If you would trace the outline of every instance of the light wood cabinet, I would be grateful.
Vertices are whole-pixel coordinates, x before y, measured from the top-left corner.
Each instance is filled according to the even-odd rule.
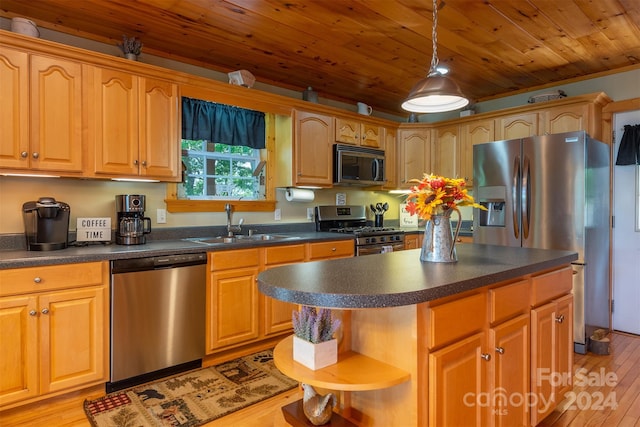
[[[451,425],[484,426],[521,426],[536,425],[554,409],[571,387],[571,375],[573,363],[573,337],[572,333],[573,299],[571,292],[571,267],[566,267],[513,282],[496,285],[467,296],[426,304],[422,317],[425,322],[425,343],[428,371],[426,376],[429,386],[429,408],[427,412],[430,426]],[[537,407],[530,407],[526,397],[532,395],[538,396]]]
[[[433,149],[432,144],[431,129],[420,126],[413,126],[413,127],[401,128],[398,132],[398,141],[400,162],[399,167],[399,181],[398,186],[401,188],[408,188],[412,185],[409,181],[413,179],[421,179],[425,173],[430,174],[432,170]]]
[[[536,406],[531,408],[531,424],[536,425],[554,410],[556,405],[564,399],[564,394],[572,388],[573,357],[573,295],[569,294],[532,310],[531,319],[532,334],[531,347],[531,383],[532,393],[539,397]]]
[[[3,95],[0,104],[2,127],[0,141],[0,167],[10,169],[58,172],[81,175],[83,168],[82,131],[82,68],[80,63],[74,61],[23,52],[2,46],[0,50],[0,75]]]
[[[347,118],[335,117],[335,141],[339,143],[349,144],[378,149],[383,148],[384,140],[384,128],[380,126]]]
[[[493,390],[492,399],[493,404],[490,411],[491,425],[500,427],[527,426],[529,422],[529,406],[523,401],[517,399],[526,397],[530,389],[530,317],[528,312],[489,329],[489,343],[488,347],[494,361],[492,374],[489,379],[489,390]]]
[[[179,160],[180,146],[177,84],[167,81],[140,76],[127,72],[86,65],[85,70],[86,78],[85,91],[87,97],[90,147],[89,151],[92,164],[91,175],[106,177],[141,177],[157,179],[165,181],[179,181]]]
[[[405,234],[404,244],[404,248],[405,250],[414,249],[420,248],[422,244],[423,234],[421,233],[414,233],[410,234]]]
[[[292,331],[292,312],[297,309],[297,305],[283,301],[274,299],[261,293],[260,292],[261,304],[263,308],[262,317],[263,331],[265,336],[281,333]],[[305,258],[305,244],[294,245],[271,247],[265,248],[263,252],[264,262],[264,268],[266,269],[289,264],[304,262]]]
[[[352,257],[354,254],[355,248],[355,244],[353,240],[342,240],[338,241],[332,241],[324,242],[308,243],[307,258],[308,261],[313,261],[326,259],[330,259]]]
[[[397,133],[395,129],[386,128],[384,135],[385,167],[385,175],[386,181],[382,189],[396,189],[398,185],[398,165],[397,138],[396,140]]]
[[[207,301],[206,348],[209,353],[223,347],[252,341],[259,337],[259,329],[258,306],[259,298],[256,283],[260,262],[260,249],[252,248],[208,253],[208,261],[210,272],[207,279],[207,288],[206,295]]]
[[[6,270],[0,271],[0,332],[3,342],[0,351],[0,406],[6,408],[42,398],[49,394],[96,384],[106,381],[107,376],[109,323],[108,312],[108,264],[92,263]],[[25,289],[29,293],[13,295],[17,289]]]
[[[293,185],[311,185],[323,187],[329,187],[333,186],[332,161],[332,154],[334,134],[334,125],[333,118],[327,115],[296,110],[294,110],[293,156]]]
[[[488,364],[483,358],[483,352],[486,347],[486,333],[478,333],[435,352],[429,353],[429,426],[487,426],[487,407],[478,403],[481,397],[488,390],[486,385]]]
[[[212,252],[208,253],[208,270],[206,298],[206,343],[207,355],[232,348],[259,343],[264,340],[292,332],[291,317],[297,305],[273,299],[260,293],[257,284],[257,276],[263,270],[283,265],[322,259],[327,259],[354,256],[354,244],[353,240],[333,241],[271,246],[256,248]]]
[[[461,151],[460,143],[459,126],[455,125],[449,125],[435,128],[435,139],[434,144],[435,152],[433,173],[439,175],[452,178],[456,178],[460,177],[460,149]]]
[[[505,140],[529,137],[539,134],[539,116],[537,112],[527,112],[496,118],[496,140]]]
[[[473,145],[490,142],[495,140],[495,121],[492,119],[484,119],[465,123],[460,125],[459,136],[460,134],[459,142],[460,153],[459,156],[460,161],[459,172],[459,177],[464,178],[468,187],[473,187]]]

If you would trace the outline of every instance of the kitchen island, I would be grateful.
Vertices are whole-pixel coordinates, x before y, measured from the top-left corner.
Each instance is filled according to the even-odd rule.
[[[359,425],[390,426],[490,425],[493,420],[504,425],[536,425],[560,400],[567,387],[539,379],[540,372],[570,372],[572,363],[572,270],[569,264],[578,258],[574,252],[468,244],[457,246],[458,263],[424,263],[419,261],[419,249],[384,254],[279,267],[262,272],[258,277],[259,290],[266,295],[287,302],[337,309],[345,320],[344,337],[340,346],[341,354],[358,353],[409,373],[410,380],[374,390],[367,386],[356,392],[352,385],[335,385],[336,390],[344,390],[341,411],[342,415]],[[539,401],[486,404],[477,398],[497,390],[512,396],[550,396],[551,404],[538,408]],[[314,383],[317,372],[305,370],[276,350],[276,363],[302,382]]]

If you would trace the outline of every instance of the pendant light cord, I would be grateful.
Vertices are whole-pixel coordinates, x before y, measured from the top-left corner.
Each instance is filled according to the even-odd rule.
[[[431,61],[431,65],[428,76],[438,73],[437,68],[439,61],[437,54],[437,0],[433,0],[433,19],[432,36],[432,40],[433,44],[432,49],[433,53]]]

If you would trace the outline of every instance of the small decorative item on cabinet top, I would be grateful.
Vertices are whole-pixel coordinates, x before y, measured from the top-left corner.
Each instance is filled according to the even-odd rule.
[[[301,311],[294,311],[292,317],[294,333],[293,342],[293,359],[297,362],[302,364],[310,369],[315,370],[328,366],[337,362],[337,340],[334,335],[342,325],[340,319],[332,319],[331,310],[323,308],[318,308],[306,306],[302,306]]]
[[[472,196],[468,194],[465,180],[425,174],[421,180],[416,179],[410,180],[417,185],[411,186],[411,192],[407,197],[407,203],[406,210],[412,215],[416,215],[427,221],[420,258],[421,261],[438,262],[456,262],[455,242],[461,225],[461,217],[458,207],[463,206],[469,206],[485,210],[487,209],[475,202]],[[454,211],[458,214],[458,218],[455,236],[452,235],[450,216]]]
[[[137,60],[138,55],[140,55],[143,45],[141,41],[134,36],[134,37],[129,38],[125,35],[123,35],[123,42],[117,45],[122,51],[126,58],[132,60]]]

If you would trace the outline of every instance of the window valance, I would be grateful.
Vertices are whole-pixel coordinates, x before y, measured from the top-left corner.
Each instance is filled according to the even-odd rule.
[[[257,111],[190,98],[182,97],[182,138],[192,140],[202,140],[236,146],[245,146],[257,149],[265,149],[265,113]]]

